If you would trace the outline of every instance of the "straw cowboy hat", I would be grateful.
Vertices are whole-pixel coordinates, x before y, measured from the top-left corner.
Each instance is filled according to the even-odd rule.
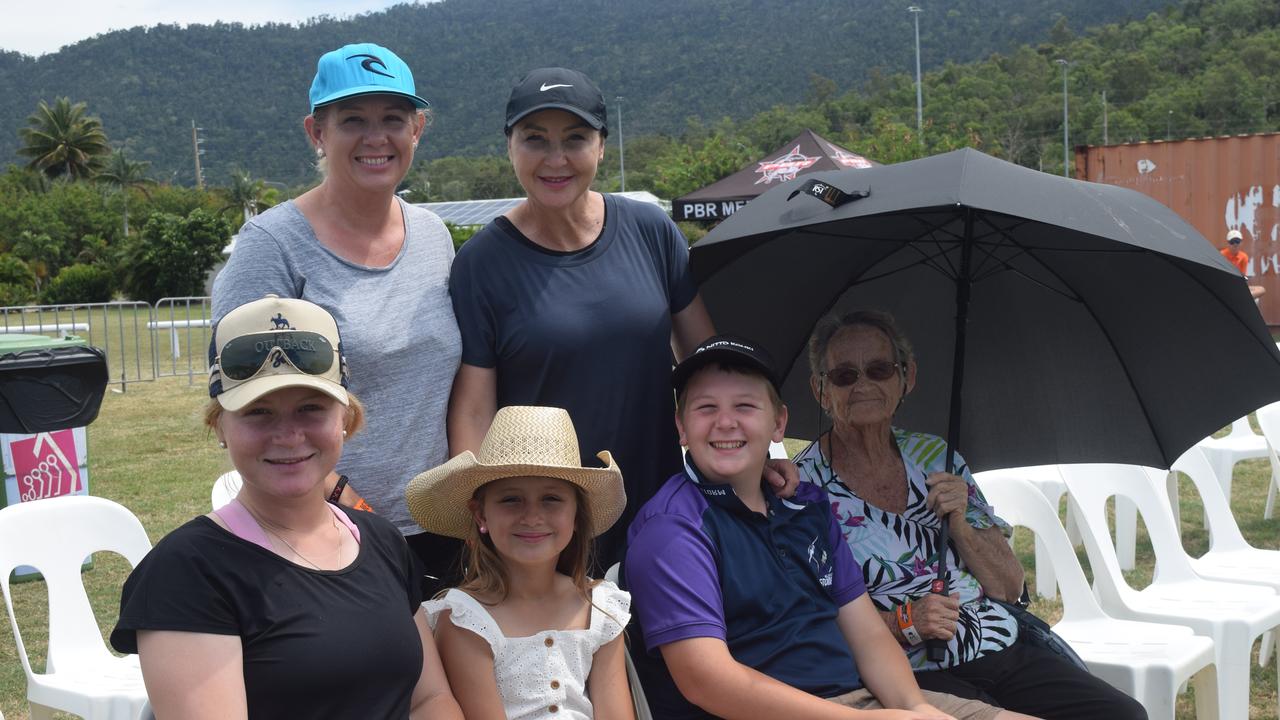
[[[430,532],[465,539],[474,520],[467,506],[479,487],[498,479],[524,476],[557,478],[579,486],[588,495],[593,537],[605,531],[617,521],[627,503],[621,473],[608,450],[597,453],[605,468],[582,467],[576,433],[567,411],[561,408],[510,406],[498,410],[477,455],[465,450],[444,464],[416,476],[406,487],[406,498],[410,514],[417,523]]]

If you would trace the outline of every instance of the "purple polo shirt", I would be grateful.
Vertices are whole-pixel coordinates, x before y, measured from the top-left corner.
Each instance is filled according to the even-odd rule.
[[[767,490],[768,516],[749,511],[729,486],[698,481],[696,468],[686,463],[686,471],[673,476],[640,510],[631,526],[624,572],[632,597],[632,608],[647,649],[656,656],[659,646],[687,638],[710,637],[725,641],[734,659],[793,687],[827,698],[859,689],[862,685],[852,654],[835,620],[840,608],[865,593],[864,579],[844,541],[824,490],[803,482],[791,500],[780,500]],[[706,717],[678,696],[668,677],[650,680],[641,672],[656,718]]]

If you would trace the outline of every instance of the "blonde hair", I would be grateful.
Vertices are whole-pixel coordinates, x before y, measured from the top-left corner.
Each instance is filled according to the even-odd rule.
[[[348,400],[343,428],[347,435],[348,439],[353,436],[363,428],[365,423],[365,409],[362,403],[354,393],[348,391]],[[203,423],[211,431],[215,429],[225,410],[217,398],[211,398],[204,408],[203,415]]]
[[[473,595],[488,598],[498,598],[497,603],[505,600],[509,592],[509,580],[503,560],[496,550],[490,537],[479,532],[476,522],[471,522],[461,557],[463,565],[463,578],[459,588]],[[580,486],[570,483],[573,488],[577,504],[572,538],[559,557],[555,570],[569,577],[585,598],[590,599],[590,589],[597,583],[586,576],[593,548],[591,515],[588,496]],[[476,490],[472,498],[477,502],[482,503],[487,483]]]

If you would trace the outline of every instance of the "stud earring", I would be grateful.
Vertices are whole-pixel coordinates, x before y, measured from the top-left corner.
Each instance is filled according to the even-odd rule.
[[[348,437],[348,432],[347,430],[343,430],[342,433],[342,437],[344,438]]]
[[[321,147],[317,146],[315,149],[317,159],[321,159],[325,158],[325,150]]]
[[[225,449],[227,448],[227,445],[225,441],[219,441],[219,444],[220,448]]]
[[[479,528],[479,532],[482,534],[487,534],[487,529],[486,525],[480,523]]]

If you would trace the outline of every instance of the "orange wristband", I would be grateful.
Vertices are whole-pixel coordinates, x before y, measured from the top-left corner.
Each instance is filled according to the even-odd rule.
[[[902,605],[898,606],[895,611],[899,629],[906,640],[913,646],[921,644],[924,640],[915,627],[913,623],[911,603],[908,601]]]

